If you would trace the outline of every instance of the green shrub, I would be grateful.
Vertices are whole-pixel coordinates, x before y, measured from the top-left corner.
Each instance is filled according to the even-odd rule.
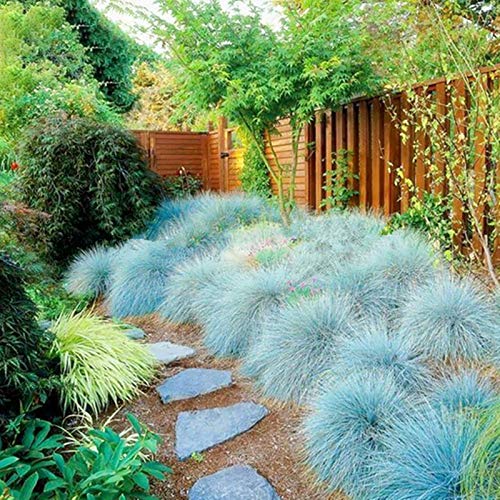
[[[266,166],[262,159],[257,146],[251,141],[247,146],[244,154],[242,170],[240,174],[241,187],[245,192],[262,196],[267,198],[271,197],[272,193],[269,174]]]
[[[164,185],[165,193],[168,198],[183,198],[189,196],[193,196],[201,190],[203,185],[202,181],[198,176],[191,174],[182,166],[177,175],[168,177],[164,181]]]
[[[52,345],[53,339],[52,335],[41,330],[36,323],[36,307],[25,291],[22,271],[7,255],[0,253],[0,411],[0,430],[4,430],[8,420],[17,417],[18,414],[32,410],[37,405],[45,402],[49,394],[57,383],[54,374],[56,362],[49,362],[47,354]]]
[[[48,256],[59,261],[65,261],[79,250],[87,248],[99,242],[116,243],[141,230],[152,210],[160,189],[155,175],[148,169],[134,136],[129,132],[114,126],[102,124],[83,118],[66,119],[62,117],[53,117],[30,129],[21,146],[21,163],[19,184],[21,201],[32,209],[46,213],[48,217],[41,223],[33,237],[44,242]]]
[[[95,316],[90,311],[61,316],[51,328],[56,337],[52,352],[60,357],[62,376],[61,401],[64,411],[89,411],[96,414],[111,402],[116,403],[129,400],[139,392],[140,388],[151,380],[155,371],[155,359],[145,346],[127,338],[122,328],[118,325]]]
[[[387,229],[391,232],[398,229],[405,228],[411,228],[422,232],[427,235],[430,240],[436,244],[448,260],[452,257],[454,231],[449,213],[451,208],[451,198],[439,196],[432,193],[423,193],[423,198],[412,197],[410,206],[406,212],[402,214],[397,213],[392,216]]]
[[[163,481],[166,473],[172,472],[170,468],[155,461],[150,461],[149,456],[156,452],[160,438],[140,424],[134,416],[127,415],[135,433],[134,439],[128,439],[117,433],[108,427],[101,429],[91,429],[83,443],[71,450],[64,435],[56,433],[49,422],[37,420],[29,421],[19,442],[0,451],[0,486],[3,498],[24,500],[35,497],[40,500],[98,498],[106,500],[122,498],[132,499],[139,498],[155,498],[148,495],[150,489],[149,476]]]

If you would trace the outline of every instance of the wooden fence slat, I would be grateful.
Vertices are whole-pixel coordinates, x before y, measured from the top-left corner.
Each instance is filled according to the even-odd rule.
[[[360,207],[364,210],[368,209],[369,203],[370,173],[370,167],[369,120],[369,114],[368,103],[362,100],[359,104],[359,201]]]
[[[323,154],[324,143],[323,124],[323,118],[324,114],[321,110],[315,113],[315,125],[316,129],[315,136],[315,166],[316,188],[315,192],[316,208],[317,212],[321,210],[321,204],[323,197],[323,187],[324,183],[323,168],[323,164],[325,160]]]
[[[409,208],[411,195],[410,190],[410,186],[408,186],[408,181],[413,182],[413,160],[412,156],[413,132],[413,126],[411,122],[410,107],[406,93],[403,93],[401,97],[401,126],[405,125],[405,131],[404,129],[405,139],[401,139],[401,156],[402,178],[400,179],[401,189],[401,197],[400,201],[401,205],[401,212],[403,213]]]
[[[372,105],[372,132],[371,149],[372,171],[372,198],[371,202],[372,206],[375,210],[382,208],[383,204],[382,182],[383,170],[384,166],[382,157],[383,151],[383,112],[381,102],[379,98],[374,98]]]
[[[325,114],[325,175],[326,179],[325,185],[326,189],[325,194],[327,199],[330,199],[332,195],[332,175],[333,165],[332,163],[333,159],[332,155],[333,139],[333,125],[332,121],[333,119],[331,110],[327,110]],[[327,202],[326,209],[331,208],[331,202]]]
[[[456,139],[455,144],[460,156],[460,151],[465,147],[466,133],[467,135],[466,124],[466,114],[465,110],[466,88],[464,80],[460,79],[454,83],[455,91],[455,101],[453,104],[456,123]],[[462,247],[463,239],[462,231],[464,227],[464,208],[458,192],[458,181],[465,166],[462,162],[458,162],[453,173],[455,181],[452,180],[452,188],[455,192],[452,204],[452,226],[455,233],[455,244],[460,248]]]

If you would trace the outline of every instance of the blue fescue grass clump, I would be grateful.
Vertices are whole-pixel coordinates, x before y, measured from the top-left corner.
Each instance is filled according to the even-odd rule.
[[[367,499],[403,499],[446,500],[463,498],[461,494],[461,486],[468,461],[478,436],[478,431],[476,423],[468,419],[464,414],[426,409],[407,415],[405,419],[396,423],[393,429],[387,432],[383,438],[385,452],[379,455],[373,469],[374,473],[370,479],[372,490]]]
[[[340,343],[333,363],[335,375],[340,378],[352,373],[361,372],[365,370],[390,372],[398,384],[409,390],[419,390],[425,387],[431,377],[430,371],[424,363],[424,359],[420,356],[401,338],[391,336],[385,324],[376,324],[362,325],[353,337],[343,339]]]
[[[238,273],[229,279],[225,288],[219,295],[212,298],[211,308],[204,322],[205,329],[204,336],[205,345],[215,354],[222,357],[241,356],[245,355],[251,345],[259,335],[264,318],[278,306],[284,303],[289,289],[288,281],[290,277],[287,269],[283,268],[259,269]]]
[[[490,357],[500,343],[500,324],[498,316],[484,292],[473,284],[470,280],[459,280],[450,276],[442,277],[415,291],[402,310],[401,334],[414,344],[416,349],[432,359],[439,360],[478,360]]]
[[[356,272],[362,281],[371,281],[376,289],[383,290],[389,300],[391,307],[398,307],[407,300],[409,293],[414,287],[424,284],[435,276],[437,272],[438,260],[430,246],[416,233],[401,230],[383,237],[376,241],[372,248],[360,261],[356,268]]]
[[[446,376],[435,383],[432,389],[430,399],[433,405],[438,408],[443,407],[450,411],[459,411],[467,408],[477,410],[484,409],[493,404],[497,395],[494,389],[491,381],[487,378],[480,376],[478,372],[473,370],[466,370]]]
[[[145,231],[144,236],[147,239],[154,240],[166,235],[173,224],[196,208],[197,204],[199,203],[197,198],[187,197],[189,198],[177,199],[167,199],[162,201],[156,210],[152,220]]]
[[[383,219],[371,214],[363,214],[356,210],[348,211],[337,211],[333,210],[321,216],[306,216],[299,212],[293,218],[289,231],[296,236],[303,239],[327,242],[333,244],[342,245],[349,249],[355,248],[359,250],[363,248],[368,248],[373,242],[379,238],[386,224]]]
[[[93,248],[82,252],[72,262],[66,274],[65,285],[66,290],[74,295],[83,295],[95,297],[105,293],[109,286],[113,262],[118,252],[115,248],[108,248],[101,246],[97,246]]]
[[[407,394],[396,382],[390,373],[372,372],[363,372],[339,380],[324,390],[313,403],[313,412],[306,422],[308,463],[316,472],[321,480],[326,481],[332,489],[342,489],[355,498],[372,498],[364,495],[367,477],[371,469],[371,460],[375,453],[383,448],[381,441],[384,435],[392,430],[397,421],[410,411],[410,405]]]
[[[201,322],[200,310],[206,302],[203,297],[211,285],[217,285],[224,275],[236,275],[241,270],[238,266],[230,262],[226,262],[211,254],[196,256],[181,263],[172,273],[164,290],[165,298],[160,308],[160,314],[171,321],[181,323],[192,323]]]
[[[285,401],[305,402],[317,383],[333,366],[333,361],[339,339],[353,334],[356,326],[352,324],[352,303],[345,298],[327,294],[300,301],[282,308],[278,313],[264,323],[261,337],[252,347],[245,360],[243,371],[249,375],[257,375],[257,384],[263,391],[265,395]]]
[[[222,196],[207,196],[203,199],[199,199],[196,209],[180,219],[177,223],[173,225],[168,235],[178,246],[193,247],[216,245],[222,245],[228,242],[229,231],[239,227],[252,224],[260,220],[277,220],[277,215],[264,200],[256,196],[246,196],[237,194]]]
[[[119,264],[115,265],[113,274],[107,298],[107,305],[111,315],[118,318],[148,314],[158,311],[165,297],[165,290],[169,277],[176,265],[190,256],[190,252],[186,249],[167,246],[166,241],[144,241],[119,253]]]

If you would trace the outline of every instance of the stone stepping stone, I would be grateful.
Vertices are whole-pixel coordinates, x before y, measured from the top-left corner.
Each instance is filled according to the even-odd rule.
[[[280,500],[280,498],[270,483],[254,469],[247,465],[236,465],[219,471],[211,475],[203,477],[196,482],[190,490],[188,494],[188,500]]]
[[[141,340],[145,338],[145,333],[142,329],[138,328],[131,328],[124,331],[125,335],[130,339],[135,340]]]
[[[196,351],[190,347],[176,344],[169,342],[160,342],[156,343],[148,344],[151,352],[155,357],[159,363],[164,364],[168,364],[175,361],[190,357],[195,355]]]
[[[53,321],[49,320],[40,320],[38,323],[39,327],[43,330],[49,330],[53,325]]]
[[[167,379],[156,389],[160,396],[163,403],[187,399],[213,392],[217,390],[231,385],[232,381],[231,372],[222,370],[198,368],[189,368]]]
[[[250,402],[242,402],[226,407],[202,410],[181,412],[178,416],[176,423],[176,439],[175,450],[179,460],[184,460],[190,457],[194,452],[201,452],[241,434],[250,429],[267,415],[268,411],[264,406]]]

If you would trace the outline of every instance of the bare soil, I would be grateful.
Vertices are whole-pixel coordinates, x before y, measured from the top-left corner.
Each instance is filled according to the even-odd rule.
[[[347,498],[340,494],[328,492],[325,486],[317,483],[314,476],[303,463],[303,439],[301,432],[301,423],[306,410],[295,406],[284,406],[263,398],[255,391],[250,380],[239,375],[237,361],[215,359],[201,345],[201,332],[198,327],[175,325],[162,321],[155,316],[138,318],[128,318],[127,322],[143,329],[147,334],[147,342],[156,342],[164,340],[191,346],[198,350],[196,356],[162,368],[157,381],[136,400],[120,409],[116,416],[116,428],[124,425],[126,413],[131,412],[153,431],[162,437],[162,444],[155,458],[173,468],[173,474],[164,482],[153,483],[152,493],[163,499],[184,499],[192,485],[200,478],[235,464],[248,464],[269,480],[283,500],[341,500]],[[184,411],[227,406],[241,401],[254,401],[265,405],[270,411],[269,415],[248,432],[204,452],[198,460],[191,459],[181,462],[175,457],[174,448],[176,419],[179,412]],[[229,369],[233,375],[233,386],[209,394],[188,400],[162,404],[154,388],[166,378],[190,367]]]

